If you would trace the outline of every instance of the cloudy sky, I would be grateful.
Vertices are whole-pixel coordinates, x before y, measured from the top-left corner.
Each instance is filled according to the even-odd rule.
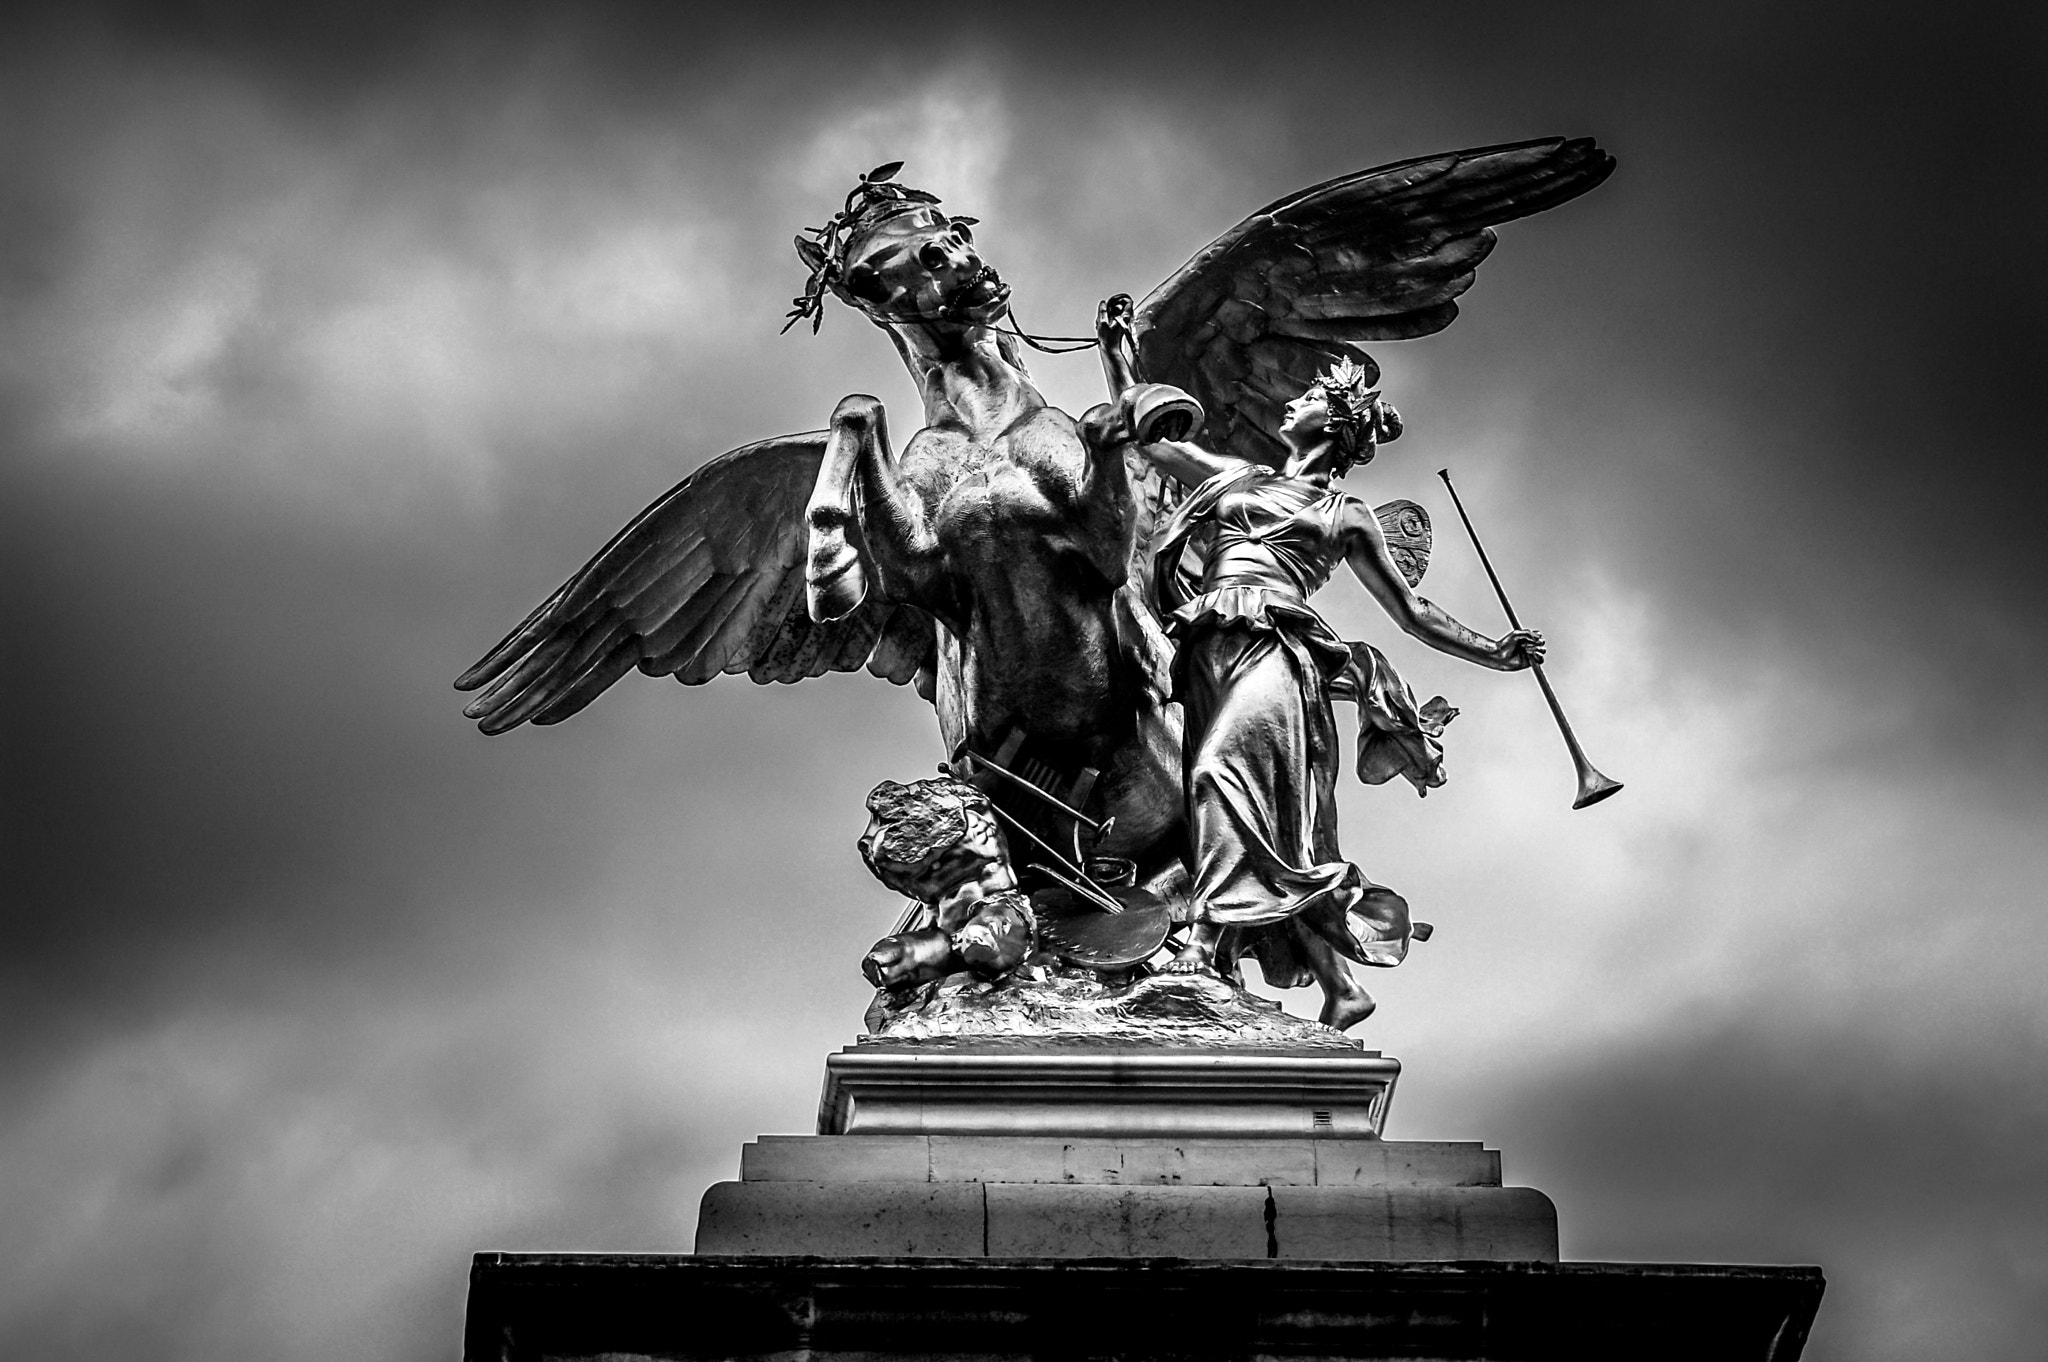
[[[852,851],[870,784],[922,774],[942,754],[915,696],[865,677],[692,689],[633,677],[564,727],[479,737],[447,683],[648,499],[724,448],[821,424],[841,394],[874,391],[910,430],[913,394],[882,338],[841,308],[818,337],[776,331],[802,276],[788,242],[882,159],[974,216],[1030,327],[1071,333],[1109,291],[1143,292],[1250,209],[1305,184],[1396,158],[1547,134],[1596,135],[1621,167],[1593,196],[1508,229],[1451,331],[1376,351],[1411,432],[1354,483],[1449,515],[1433,470],[1452,466],[1594,758],[1629,790],[1593,812],[1570,813],[1571,773],[1533,685],[1425,654],[1340,581],[1323,598],[1333,619],[1461,706],[1445,790],[1346,789],[1346,849],[1439,927],[1403,968],[1369,979],[1383,1006],[1360,1034],[1406,1064],[1391,1136],[1485,1140],[1559,1203],[1568,1258],[1821,1263],[1831,1279],[1811,1358],[2034,1358],[2048,1329],[2048,723],[2041,436],[2026,394],[2043,366],[2042,20],[2025,7],[1944,6],[1939,22],[1847,6],[1735,5],[1052,9],[763,7],[759,22],[660,8],[68,6],[0,40],[0,582],[5,582],[7,875],[0,996],[0,1333],[22,1357],[444,1359],[456,1351],[467,1257],[478,1248],[687,1250],[699,1195],[755,1133],[808,1130],[826,1051],[851,1040],[867,997],[854,963],[895,912]],[[1444,534],[1428,592],[1477,628],[1501,627],[1483,578],[1454,530]],[[1047,395],[1074,411],[1098,399],[1092,357],[1037,361]]]

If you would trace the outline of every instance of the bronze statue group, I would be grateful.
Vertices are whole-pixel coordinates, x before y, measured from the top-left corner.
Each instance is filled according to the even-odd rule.
[[[1401,432],[1401,418],[1375,387],[1377,368],[1355,342],[1422,337],[1448,325],[1500,223],[1557,205],[1600,184],[1613,162],[1587,139],[1550,139],[1407,161],[1336,179],[1271,204],[1210,245],[1140,303],[1111,298],[1096,320],[1112,400],[1077,421],[1047,404],[1030,379],[1006,284],[975,246],[973,227],[881,166],[861,179],[832,220],[797,240],[811,277],[790,318],[819,322],[830,294],[888,332],[920,393],[925,424],[896,451],[879,401],[859,394],[841,402],[828,429],[749,445],[710,461],[641,514],[456,684],[486,691],[466,711],[489,733],[567,718],[631,669],[697,684],[725,672],[781,681],[858,668],[916,688],[936,709],[951,771],[981,787],[1016,855],[1028,851],[1045,876],[1113,914],[1128,900],[1103,882],[1104,866],[1173,900],[1181,924],[1167,972],[1231,978],[1252,957],[1274,985],[1322,987],[1324,1023],[1346,1028],[1373,1009],[1347,964],[1396,965],[1417,933],[1402,897],[1372,882],[1338,850],[1336,698],[1357,703],[1356,772],[1370,784],[1402,776],[1422,792],[1442,782],[1443,702],[1421,705],[1378,650],[1337,636],[1310,599],[1345,565],[1402,631],[1440,652],[1505,672],[1542,663],[1545,641],[1531,630],[1484,638],[1414,592],[1428,552],[1426,517],[1409,502],[1374,510],[1341,483]],[[936,924],[869,956],[870,977],[899,994],[968,966]],[[977,937],[972,971],[996,979],[1021,964],[1030,932]],[[978,911],[979,891],[950,893],[958,922]]]

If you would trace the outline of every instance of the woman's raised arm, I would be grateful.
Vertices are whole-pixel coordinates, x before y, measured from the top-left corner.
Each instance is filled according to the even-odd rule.
[[[1403,631],[1441,652],[1501,671],[1520,670],[1543,660],[1545,645],[1541,634],[1531,630],[1514,630],[1499,640],[1490,640],[1465,626],[1430,601],[1415,594],[1387,552],[1383,533],[1372,510],[1355,497],[1345,496],[1340,522],[1348,561],[1355,575]]]
[[[1098,307],[1097,326],[1099,348],[1112,404],[1128,414],[1133,388],[1139,386],[1133,326],[1134,306],[1129,294],[1118,294],[1104,300]],[[1217,454],[1186,441],[1162,440],[1132,447],[1164,473],[1189,487],[1198,486],[1216,473],[1241,466],[1246,461]],[[1111,438],[1130,439],[1132,432],[1127,424]]]

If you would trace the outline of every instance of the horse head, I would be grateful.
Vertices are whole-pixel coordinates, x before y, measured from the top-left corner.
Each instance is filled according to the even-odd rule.
[[[970,225],[930,207],[920,206],[885,219],[847,241],[839,288],[844,297],[880,324],[919,323],[977,327],[995,325],[1007,312],[1010,290],[993,267],[986,263],[973,243]]]
[[[1007,312],[1010,290],[996,270],[983,259],[973,241],[974,218],[947,215],[931,194],[891,183],[872,172],[848,196],[846,207],[827,224],[795,239],[797,252],[812,272],[804,294],[797,299],[789,321],[810,317],[816,328],[827,292],[862,312],[879,326],[970,329],[994,326]]]

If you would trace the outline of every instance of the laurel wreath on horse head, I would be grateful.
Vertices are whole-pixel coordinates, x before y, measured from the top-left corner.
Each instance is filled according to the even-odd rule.
[[[875,305],[846,287],[846,247],[864,231],[898,214],[941,203],[935,194],[893,182],[904,162],[896,161],[883,164],[862,175],[847,195],[842,209],[822,226],[807,228],[793,240],[797,255],[811,271],[803,292],[793,300],[783,331],[808,318],[814,334],[821,328],[827,291],[843,302],[876,316]],[[963,231],[980,221],[971,216],[948,216],[950,225]]]

